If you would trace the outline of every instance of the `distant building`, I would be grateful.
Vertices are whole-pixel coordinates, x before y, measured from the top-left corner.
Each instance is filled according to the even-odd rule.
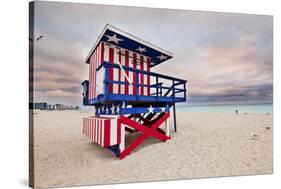
[[[46,110],[50,111],[55,110],[79,110],[79,106],[71,106],[70,104],[70,106],[62,104],[48,104],[45,102],[37,102],[33,103],[29,103],[29,109]]]
[[[32,109],[42,110],[46,110],[47,108],[47,103],[45,102],[40,102],[38,103],[33,103],[33,105]]]

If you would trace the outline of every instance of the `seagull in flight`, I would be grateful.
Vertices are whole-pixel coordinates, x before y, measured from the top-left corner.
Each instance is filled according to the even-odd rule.
[[[41,36],[37,37],[36,41],[38,41],[45,36],[43,35],[39,35]]]

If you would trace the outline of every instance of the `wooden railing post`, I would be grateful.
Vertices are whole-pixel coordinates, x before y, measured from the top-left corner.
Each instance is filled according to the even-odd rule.
[[[103,81],[104,83],[105,98],[106,100],[109,92],[109,66],[105,66],[105,80]]]
[[[159,94],[158,84],[159,80],[158,82],[158,77],[156,75],[156,94],[157,98]]]
[[[173,89],[173,99],[175,102],[175,80],[173,80],[172,91]]]
[[[139,72],[140,71],[136,70],[136,94],[138,97],[139,93]]]

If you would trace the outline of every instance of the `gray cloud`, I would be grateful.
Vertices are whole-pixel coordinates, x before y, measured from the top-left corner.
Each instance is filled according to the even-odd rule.
[[[251,100],[258,102],[272,102],[272,79],[273,57],[273,36],[272,31],[273,21],[271,16],[215,13],[209,12],[174,10],[97,5],[70,3],[44,2],[35,2],[35,36],[46,35],[43,39],[35,43],[35,98],[39,100],[64,102],[77,105],[81,104],[81,89],[80,84],[83,80],[88,79],[88,66],[84,64],[84,60],[105,24],[109,23],[170,51],[174,53],[174,58],[156,67],[152,71],[177,77],[187,79],[189,90],[188,98],[190,102],[202,103],[223,102],[247,102]]]

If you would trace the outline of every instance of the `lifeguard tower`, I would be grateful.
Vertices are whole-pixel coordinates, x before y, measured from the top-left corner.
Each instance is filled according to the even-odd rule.
[[[111,25],[106,25],[87,57],[86,62],[89,66],[89,80],[83,81],[83,105],[88,106],[93,106],[95,109],[95,115],[83,119],[83,133],[87,136],[94,142],[112,151],[116,156],[122,159],[131,152],[148,137],[153,137],[162,141],[170,140],[169,126],[170,108],[173,107],[174,130],[176,133],[176,118],[175,103],[186,101],[186,81],[157,73],[151,72],[152,68],[172,58],[173,54]],[[135,141],[130,144],[125,144],[125,133],[141,132],[141,134]],[[161,129],[162,125],[166,127]]]

